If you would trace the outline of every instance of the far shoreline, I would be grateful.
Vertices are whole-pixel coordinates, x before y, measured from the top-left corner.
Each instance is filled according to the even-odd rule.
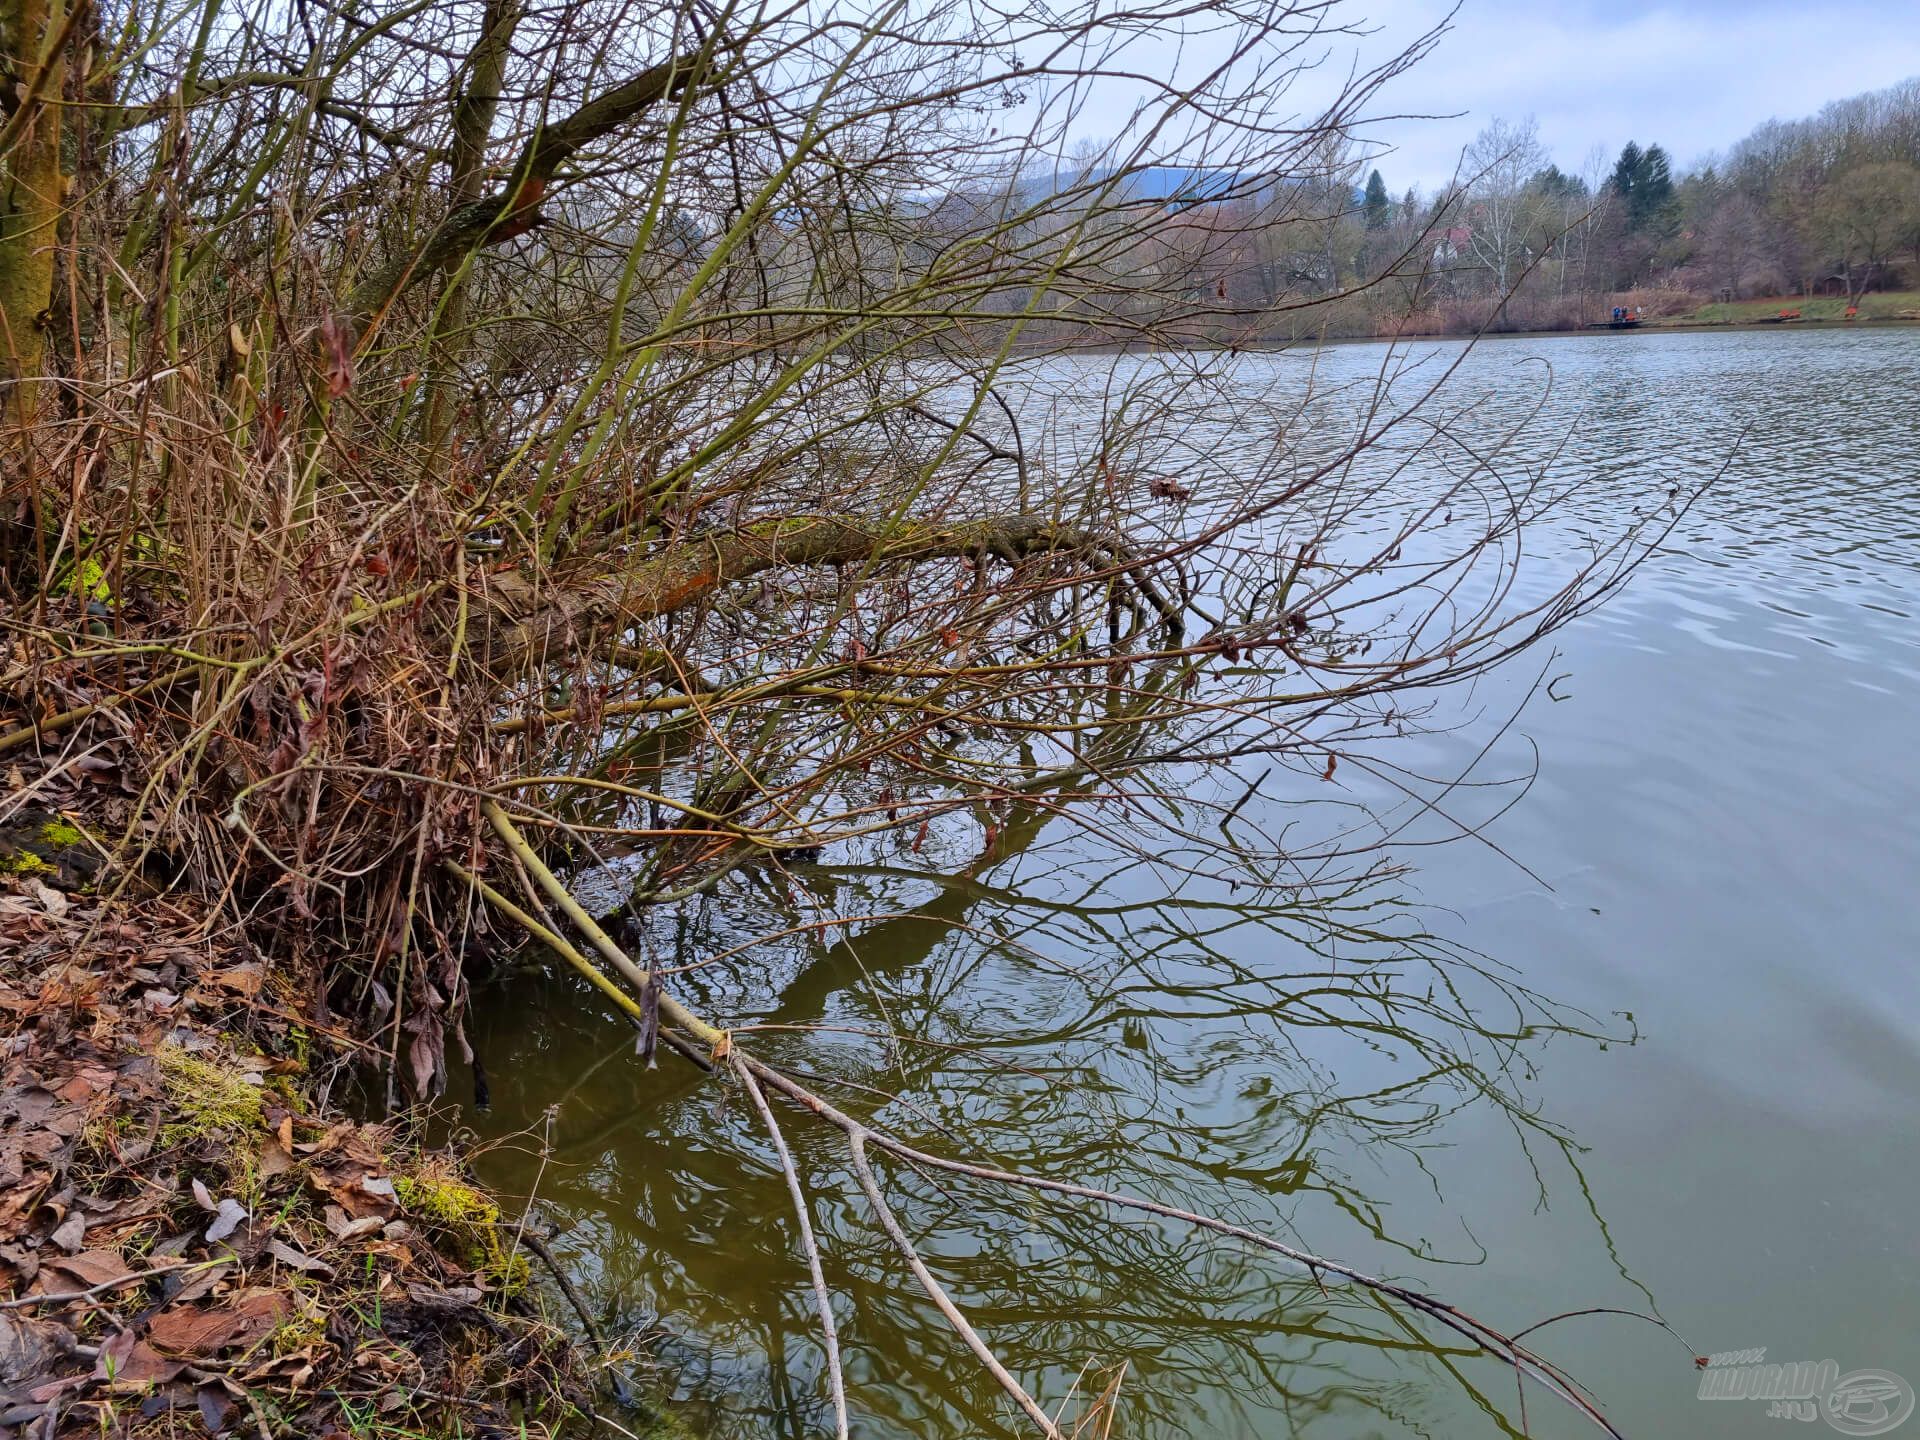
[[[1273,353],[1330,346],[1419,342],[1479,343],[1484,341],[1714,333],[1897,330],[1920,329],[1920,318],[1880,317],[1847,321],[1816,318],[1794,321],[1718,321],[1665,323],[1655,322],[1617,330],[1607,324],[1571,329],[1511,329],[1464,332],[1419,331],[1388,335],[1334,335],[1288,339],[1261,339],[1238,343],[1219,341],[1183,343],[1115,342],[1062,347],[1042,345],[1014,350],[1010,358],[1031,359],[1075,354],[1110,355],[1141,353],[1198,353],[1202,352]]]

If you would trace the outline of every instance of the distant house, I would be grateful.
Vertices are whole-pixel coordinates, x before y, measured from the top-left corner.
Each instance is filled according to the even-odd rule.
[[[1466,227],[1450,227],[1440,232],[1433,253],[1433,261],[1437,264],[1446,265],[1457,261],[1471,253],[1472,231]]]

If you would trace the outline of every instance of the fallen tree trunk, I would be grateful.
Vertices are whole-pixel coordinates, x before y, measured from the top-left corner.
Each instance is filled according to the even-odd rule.
[[[629,567],[537,592],[521,583],[495,584],[496,596],[509,607],[523,607],[517,621],[496,636],[487,653],[495,670],[507,674],[528,664],[560,660],[575,652],[584,633],[610,623],[628,624],[685,609],[727,586],[782,567],[887,566],[921,563],[937,559],[998,557],[1012,562],[1054,552],[1087,555],[1097,569],[1127,576],[1172,628],[1178,626],[1178,611],[1144,573],[1143,563],[1116,540],[1033,514],[950,523],[906,519],[880,522],[829,516],[784,517],[722,531],[685,536]]]

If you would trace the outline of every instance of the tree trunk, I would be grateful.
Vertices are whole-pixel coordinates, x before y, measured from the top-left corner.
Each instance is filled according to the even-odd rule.
[[[1093,566],[1125,575],[1177,633],[1180,613],[1117,542],[1035,516],[1017,515],[1001,519],[940,523],[908,520],[884,527],[838,516],[791,516],[688,537],[617,571],[535,591],[513,575],[496,576],[490,589],[508,620],[488,648],[488,660],[498,673],[510,674],[531,661],[544,664],[573,653],[580,635],[596,626],[620,626],[691,607],[721,588],[782,566],[899,565],[953,557],[994,556],[1016,560],[1046,553],[1081,551]]]
[[[65,26],[59,0],[0,0],[0,83],[5,85],[9,109],[0,137],[0,328],[0,376],[12,383],[11,409],[18,420],[29,420],[35,412],[45,339],[45,322],[52,295],[56,227],[65,196],[65,178],[61,169],[61,95],[64,69],[59,33]]]
[[[486,150],[505,84],[506,65],[522,11],[520,0],[488,0],[483,13],[481,36],[468,58],[466,88],[455,109],[450,164],[450,210],[457,211],[479,202],[484,191]],[[438,472],[447,449],[456,406],[458,369],[466,347],[467,289],[464,276],[456,272],[443,299],[434,338],[432,360],[434,368],[425,423],[429,472]]]

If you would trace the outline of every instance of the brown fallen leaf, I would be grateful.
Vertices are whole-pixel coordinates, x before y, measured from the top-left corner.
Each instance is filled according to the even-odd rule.
[[[51,1233],[52,1243],[70,1254],[79,1252],[83,1244],[88,1221],[85,1214],[76,1208],[69,1212],[65,1218]]]
[[[51,887],[34,877],[28,876],[24,882],[27,890],[43,909],[50,915],[57,919],[65,916],[70,905],[65,894]]]
[[[267,1247],[269,1253],[280,1262],[300,1271],[330,1277],[334,1270],[324,1262],[310,1256],[279,1240],[271,1240]]]
[[[111,1090],[117,1078],[113,1072],[98,1066],[85,1066],[58,1087],[54,1092],[60,1100],[73,1104],[85,1105],[102,1093]]]
[[[247,962],[215,970],[208,978],[211,983],[229,991],[250,998],[259,992],[264,982],[264,967],[257,962]]]
[[[186,1304],[199,1299],[210,1293],[221,1284],[233,1268],[232,1262],[224,1261],[211,1267],[191,1271],[187,1280],[171,1298],[171,1303],[178,1305]]]
[[[26,1390],[26,1397],[29,1402],[40,1404],[51,1401],[66,1391],[86,1385],[90,1377],[83,1373],[50,1380]]]
[[[380,1232],[387,1223],[378,1215],[366,1216],[352,1220],[339,1205],[328,1204],[323,1211],[323,1222],[331,1235],[337,1240],[345,1241]]]
[[[313,1183],[345,1214],[353,1220],[375,1218],[383,1222],[396,1214],[398,1207],[393,1200],[381,1195],[369,1193],[362,1188],[357,1177],[344,1177],[336,1174],[322,1175],[317,1173],[312,1176]]]
[[[76,1342],[72,1332],[62,1325],[0,1311],[0,1388],[10,1389],[28,1381],[41,1378],[71,1351]]]
[[[169,1382],[177,1377],[185,1367],[184,1362],[163,1357],[146,1341],[137,1339],[130,1329],[116,1332],[101,1344],[92,1378],[108,1381],[112,1390],[141,1390],[152,1384]]]
[[[203,1422],[211,1434],[218,1435],[223,1431],[234,1408],[233,1400],[220,1385],[205,1382],[196,1390],[196,1400]]]
[[[295,1165],[295,1160],[289,1149],[276,1138],[271,1138],[260,1145],[257,1158],[257,1176],[262,1179],[270,1179],[284,1173]]]
[[[37,1293],[50,1294],[86,1289],[120,1279],[129,1274],[131,1268],[119,1253],[105,1250],[88,1250],[69,1256],[43,1257],[36,1287]]]
[[[249,1345],[265,1337],[277,1326],[290,1306],[286,1295],[273,1290],[255,1289],[237,1295],[220,1307],[202,1308],[173,1304],[150,1321],[148,1338],[159,1349],[181,1355],[210,1355],[231,1347]]]

